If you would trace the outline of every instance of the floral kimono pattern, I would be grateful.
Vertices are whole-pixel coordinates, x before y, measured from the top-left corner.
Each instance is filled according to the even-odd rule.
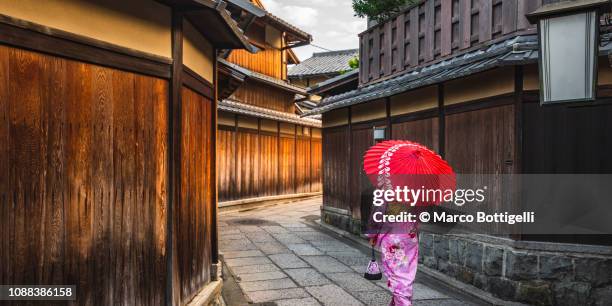
[[[413,285],[417,271],[418,259],[418,236],[413,232],[405,234],[384,234],[377,238],[382,254],[382,260],[383,271],[387,279],[387,285],[394,295],[390,305],[401,306],[408,306],[412,305]]]

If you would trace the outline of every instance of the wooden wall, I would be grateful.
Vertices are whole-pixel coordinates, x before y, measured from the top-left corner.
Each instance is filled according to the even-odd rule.
[[[168,83],[164,80],[21,50],[0,46],[0,219],[0,283],[8,284],[76,284],[78,305],[163,304],[165,299],[167,182]]]
[[[325,206],[347,209],[348,199],[348,191],[347,187],[349,180],[349,170],[347,157],[349,154],[348,126],[333,128],[325,128],[323,131],[323,143],[322,147],[323,151],[323,201]]]
[[[264,84],[251,82],[247,81],[236,90],[231,97],[231,98],[239,101],[243,103],[256,106],[294,114],[295,113],[294,98],[294,93],[283,90],[270,86]]]
[[[353,220],[361,220],[363,211],[361,195],[372,186],[363,170],[363,154],[375,143],[373,139],[373,128],[391,128],[387,132],[387,137],[391,139],[415,141],[428,147],[445,157],[457,173],[471,175],[478,181],[470,182],[482,187],[485,178],[477,175],[509,174],[517,170],[518,161],[515,155],[515,123],[514,100],[512,96],[500,95],[446,106],[441,111],[438,107],[423,109],[391,116],[392,99],[387,99],[386,103],[377,103],[388,115],[383,118],[362,121],[363,114],[354,115],[368,105],[352,106],[346,112],[348,116],[348,124],[325,128],[323,152],[324,168],[324,206],[346,210]],[[504,194],[509,195],[513,194],[502,189],[501,182],[496,181],[487,188],[493,196],[489,197],[492,207],[502,207],[502,205],[512,205],[510,196],[502,198]],[[404,102],[405,97],[414,97],[399,95],[396,102]],[[411,98],[405,102],[412,101],[417,105],[421,100]],[[491,177],[486,177],[486,183],[491,183]],[[323,126],[328,124],[324,115]],[[444,86],[437,89],[444,93]]]
[[[77,305],[163,305],[166,299],[168,250],[167,243],[169,172],[168,160],[169,84],[166,80],[8,47],[0,45],[0,203],[0,284],[76,284]],[[183,87],[181,106],[180,179],[178,198],[173,207],[173,282],[176,304],[185,304],[211,280],[213,228],[213,153],[212,100]]]
[[[181,176],[180,181],[179,202],[174,204],[174,229],[173,233],[174,239],[174,274],[175,300],[179,298],[179,304],[184,304],[192,299],[211,279],[211,267],[212,263],[211,250],[214,205],[211,192],[215,183],[211,171],[214,166],[212,155],[213,150],[211,120],[213,115],[212,102],[209,98],[205,97],[186,87],[182,87],[181,134],[180,144],[181,148],[180,169]]]
[[[269,127],[264,129],[256,118],[240,116],[239,118],[249,119],[259,123],[255,126],[245,127],[230,126],[225,124],[219,125],[217,157],[219,201],[226,201],[284,194],[308,193],[321,191],[321,177],[320,173],[321,159],[321,135],[297,135],[297,131],[305,127],[269,121],[276,125],[273,132]],[[233,114],[223,114],[224,117],[230,116],[236,120]]]
[[[253,54],[245,50],[233,50],[228,57],[228,61],[239,65],[253,71],[264,74],[277,79],[286,79],[283,72],[282,65],[282,53],[280,50],[272,48],[268,48]]]
[[[362,65],[359,79],[361,84],[369,83],[436,60],[470,48],[488,43],[492,40],[504,38],[525,30],[534,31],[535,26],[530,24],[524,16],[542,5],[542,0],[423,0],[397,16],[382,24],[372,27],[360,35],[360,61]]]

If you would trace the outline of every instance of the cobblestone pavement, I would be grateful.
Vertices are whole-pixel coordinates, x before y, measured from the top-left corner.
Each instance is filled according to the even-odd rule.
[[[241,212],[221,213],[219,221],[219,246],[227,266],[245,295],[254,303],[272,302],[278,305],[330,305],[334,306],[367,305],[388,305],[391,295],[387,288],[385,279],[375,282],[364,279],[363,273],[369,258],[364,250],[312,226],[307,225],[306,219],[318,219],[320,212],[321,198],[261,208]],[[419,282],[418,277],[414,292],[414,305],[466,305],[466,302]]]

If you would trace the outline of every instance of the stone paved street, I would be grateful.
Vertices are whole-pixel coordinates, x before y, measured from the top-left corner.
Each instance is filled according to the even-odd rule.
[[[364,305],[388,305],[391,296],[386,287],[386,279],[376,282],[365,280],[362,275],[369,258],[365,250],[319,229],[307,220],[319,219],[321,199],[317,198],[298,202],[254,209],[242,212],[221,213],[219,221],[220,250],[231,273],[246,296],[254,303],[265,303],[269,305],[331,305],[335,306]],[[418,277],[414,292],[415,305],[466,305],[466,302],[419,282]]]

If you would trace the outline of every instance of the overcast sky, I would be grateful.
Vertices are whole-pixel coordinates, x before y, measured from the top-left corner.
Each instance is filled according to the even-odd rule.
[[[354,49],[358,48],[358,39],[357,34],[366,29],[366,20],[354,16],[350,0],[262,0],[266,10],[307,32],[313,36],[313,44],[332,50]],[[313,52],[324,52],[324,50],[311,46],[306,46],[293,49],[301,60],[311,57]]]

